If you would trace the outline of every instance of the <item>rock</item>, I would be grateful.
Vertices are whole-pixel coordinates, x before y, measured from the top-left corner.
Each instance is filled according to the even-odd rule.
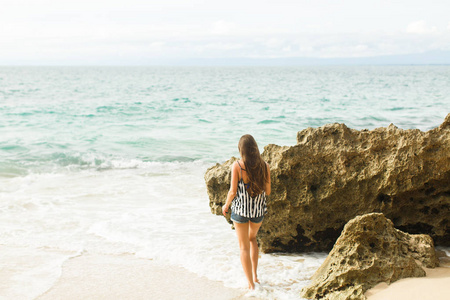
[[[394,228],[393,223],[380,213],[372,213],[357,217],[348,222],[325,261],[313,276],[311,284],[302,290],[302,296],[308,299],[365,299],[364,292],[381,282],[391,283],[402,278],[411,277],[422,277],[426,275],[420,264],[426,267],[433,268],[439,266],[432,239],[427,235],[410,235]]]
[[[373,212],[380,212],[393,221],[396,228],[411,233],[422,233],[429,234],[437,245],[450,246],[449,210],[450,206],[450,113],[438,128],[423,132],[417,129],[403,130],[391,125],[386,128],[360,131],[348,128],[345,124],[331,124],[316,128],[308,128],[297,133],[297,144],[293,146],[279,146],[271,144],[265,147],[262,156],[269,164],[271,169],[272,193],[268,200],[268,212],[258,235],[261,250],[265,252],[280,252],[329,251],[340,234],[344,225],[355,216]],[[222,164],[218,164],[207,170],[205,177],[211,210],[214,214],[222,215],[221,207],[225,202],[230,182],[230,167],[235,157]]]

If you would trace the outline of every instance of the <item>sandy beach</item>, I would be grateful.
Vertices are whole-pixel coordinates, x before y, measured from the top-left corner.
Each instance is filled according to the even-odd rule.
[[[168,267],[151,260],[137,258],[131,255],[123,255],[117,256],[93,254],[84,254],[68,260],[64,263],[61,277],[50,289],[38,298],[38,300],[71,299],[222,299],[226,300],[235,299],[257,299],[246,297],[245,289],[235,289],[226,287],[220,282],[208,280],[182,268],[172,266]],[[365,293],[369,300],[407,299],[412,300],[442,300],[450,298],[450,258],[441,253],[441,267],[433,269],[426,269],[427,277],[402,279],[389,285],[382,283]]]
[[[66,261],[63,266],[62,277],[45,293],[36,299],[38,300],[65,299],[136,299],[241,299],[245,294],[245,290],[234,289],[225,287],[222,283],[206,279],[179,267],[165,266],[151,260],[137,258],[131,255],[119,255],[121,256],[84,254]]]
[[[401,299],[416,300],[439,300],[450,299],[450,257],[446,256],[444,251],[437,251],[440,261],[440,267],[434,269],[424,268],[426,272],[426,277],[418,278],[405,278],[388,285],[385,283],[381,283],[376,286],[365,293],[368,300],[397,300]]]

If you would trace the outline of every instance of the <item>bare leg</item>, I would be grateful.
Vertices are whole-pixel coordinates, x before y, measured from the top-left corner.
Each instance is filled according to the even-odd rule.
[[[253,280],[252,271],[252,264],[250,256],[250,251],[249,228],[249,223],[242,224],[234,222],[235,229],[237,234],[240,250],[240,257],[244,272],[248,282],[249,289],[253,290],[255,287]]]
[[[257,270],[259,255],[259,250],[256,238],[258,231],[262,224],[262,222],[258,223],[255,223],[249,222],[249,233],[250,249],[250,253],[252,265],[253,282],[260,283],[259,280],[257,276]]]

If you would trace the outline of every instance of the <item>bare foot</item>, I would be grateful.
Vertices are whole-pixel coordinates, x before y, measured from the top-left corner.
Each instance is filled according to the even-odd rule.
[[[256,274],[253,274],[254,282],[260,284],[260,283],[259,279],[258,279]]]
[[[249,290],[255,290],[255,286],[254,283],[249,283]]]

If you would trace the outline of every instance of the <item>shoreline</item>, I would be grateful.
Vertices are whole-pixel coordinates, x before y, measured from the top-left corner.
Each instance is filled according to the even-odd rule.
[[[139,258],[129,254],[118,255],[96,254],[87,253],[69,259],[63,263],[61,277],[44,293],[36,298],[36,300],[73,299],[148,299],[149,297],[157,299],[211,299],[226,300],[257,299],[253,297],[246,297],[247,290],[224,287],[222,282],[206,279],[181,267],[164,265],[159,262],[147,259]],[[440,266],[434,269],[424,268],[427,273],[427,277],[401,279],[391,284],[381,283],[364,293],[368,300],[388,300],[392,299],[427,300],[442,300],[450,298],[450,257],[446,256],[445,251],[439,251]]]
[[[168,265],[149,259],[135,257],[131,254],[112,255],[107,254],[84,253],[65,260],[61,267],[61,275],[46,291],[33,299],[39,300],[72,299],[161,299],[213,299],[226,300],[259,299],[254,297],[248,297],[246,288],[228,288],[221,282],[208,279],[200,276],[181,267]],[[427,277],[401,279],[389,285],[385,283],[380,283],[364,293],[368,300],[388,300],[392,299],[425,300],[442,300],[450,298],[450,259],[445,250],[436,250],[441,266],[434,269],[424,268],[427,273]],[[275,297],[263,289],[261,293],[253,294],[263,299],[276,299],[266,297]],[[265,273],[266,278],[272,274]],[[301,299],[299,294],[297,299]]]
[[[40,300],[63,299],[131,299],[197,299],[243,299],[246,291],[239,289],[227,288],[220,282],[207,279],[180,267],[174,266],[168,266],[152,260],[140,258],[130,255],[83,254],[66,260],[62,267],[62,274],[52,287],[35,299]]]

